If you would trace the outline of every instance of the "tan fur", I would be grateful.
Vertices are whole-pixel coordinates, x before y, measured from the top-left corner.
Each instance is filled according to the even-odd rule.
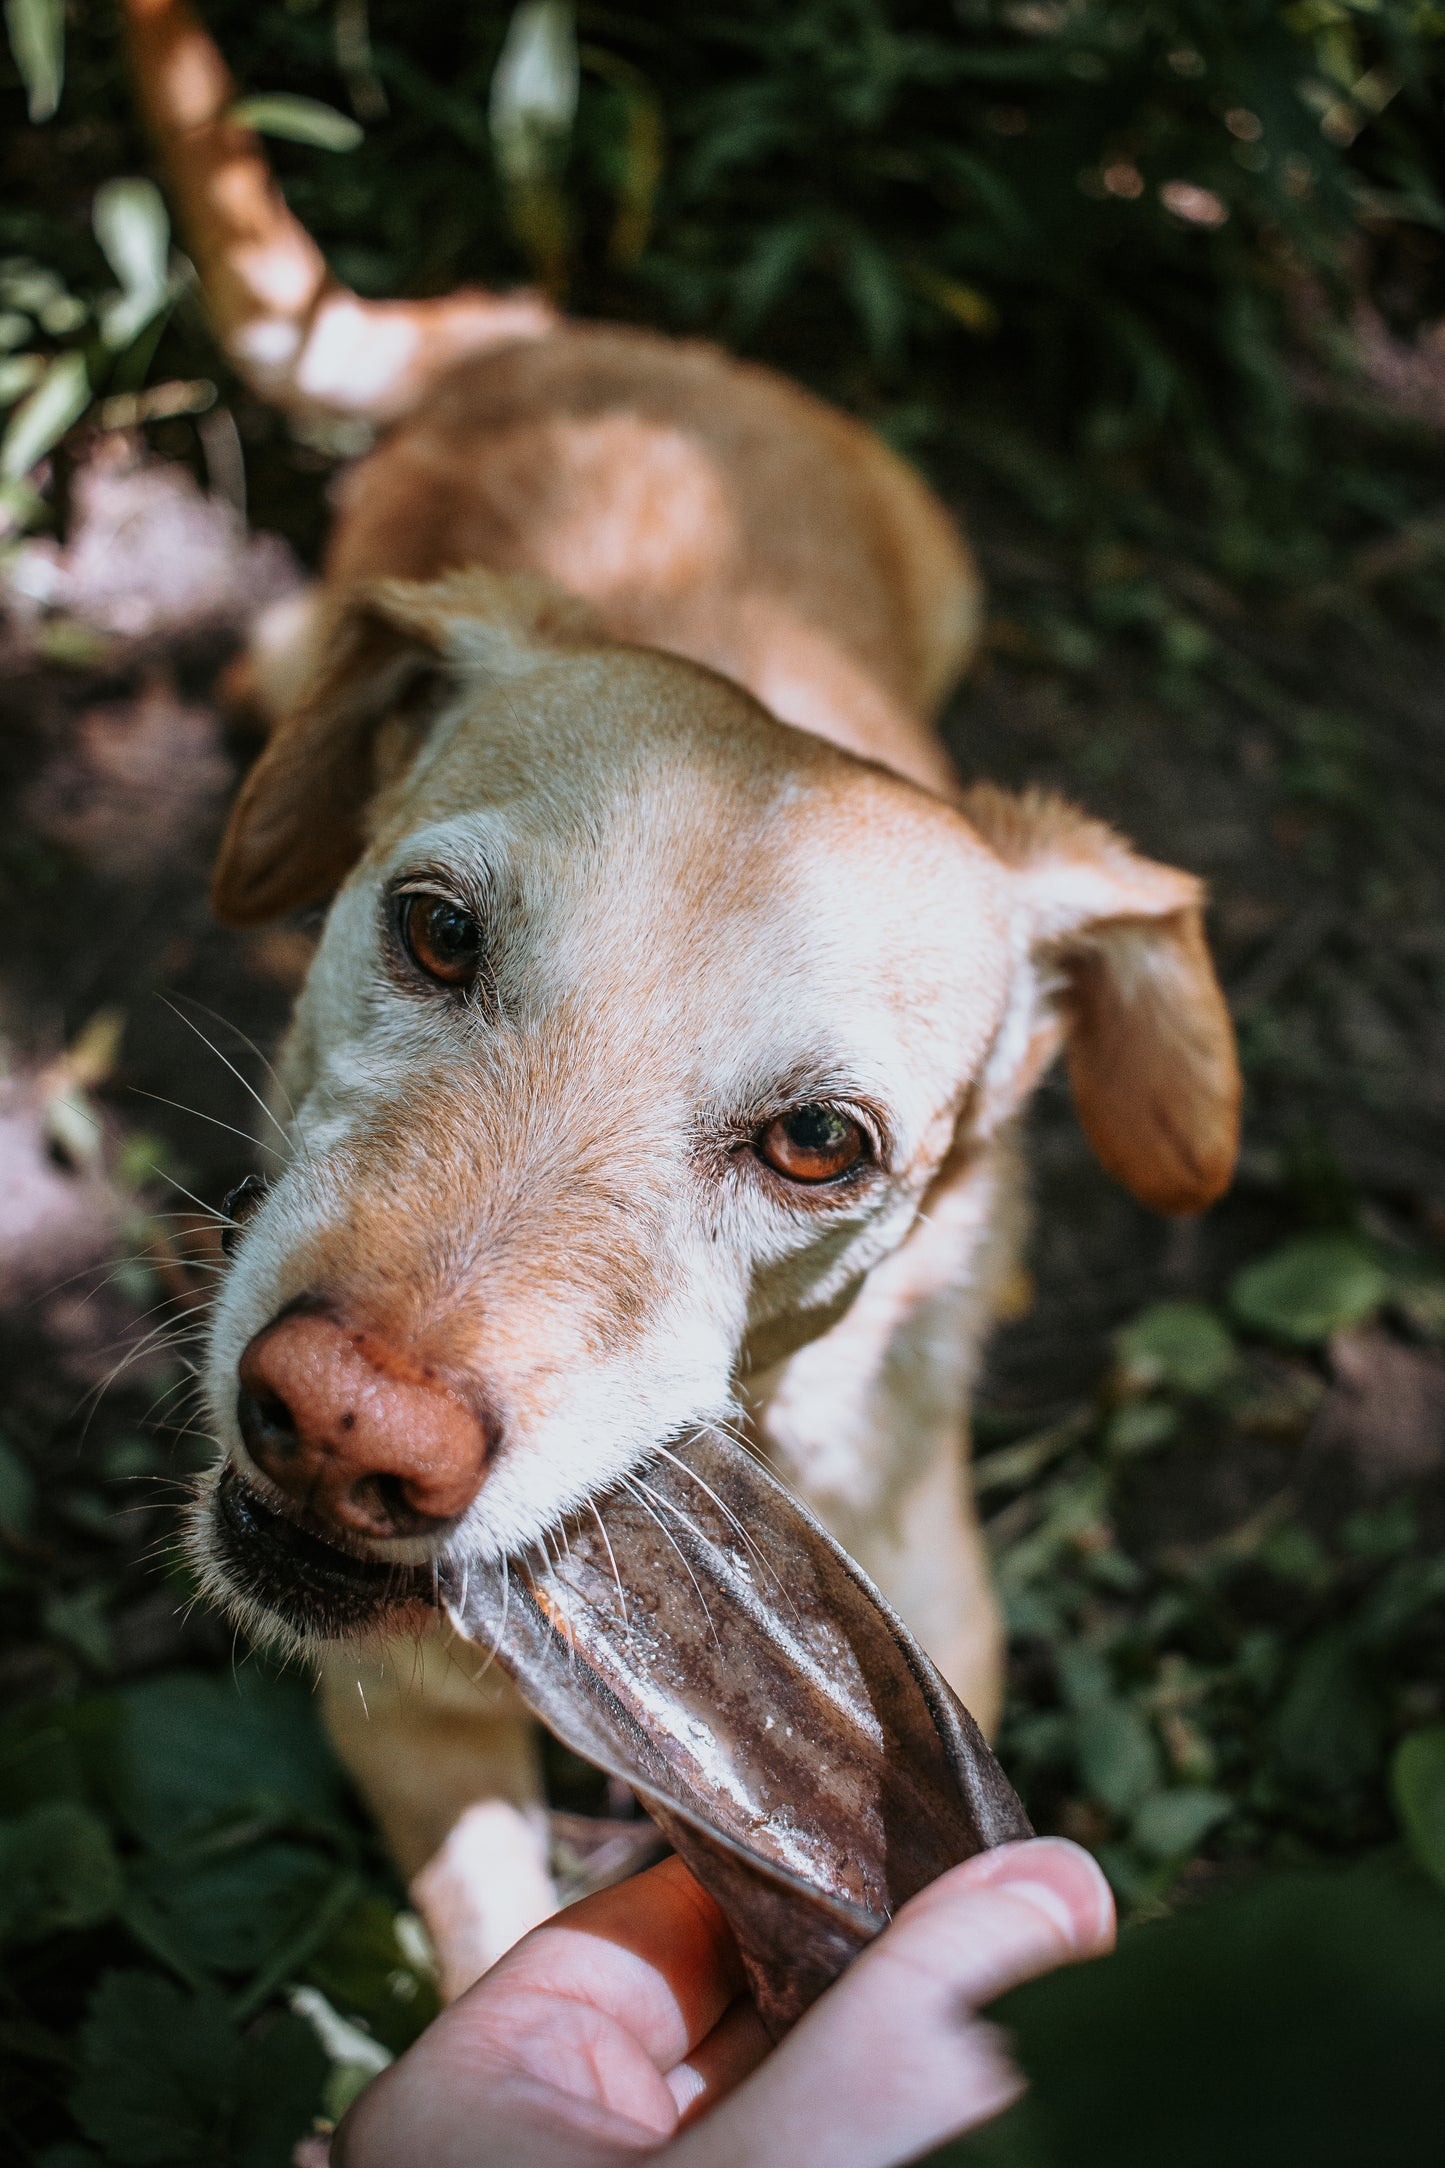
[[[446,1557],[479,1572],[628,1478],[652,1450],[700,1421],[742,1422],[896,1602],[985,1724],[1000,1709],[1003,1644],[966,1477],[968,1402],[982,1342],[1018,1253],[1018,1112],[1062,1043],[1082,1121],[1106,1166],[1162,1210],[1197,1211],[1228,1181],[1239,1113],[1232,1035],[1201,936],[1201,889],[1053,798],[955,789],[929,719],[975,640],[980,592],[968,553],[924,485],[865,431],[769,373],[639,332],[570,326],[491,344],[476,296],[470,359],[414,313],[413,365],[366,395],[396,426],[347,481],[321,589],[252,678],[279,695],[277,728],[237,802],[216,869],[216,908],[243,924],[338,890],[283,1061],[292,1165],[250,1223],[217,1304],[204,1383],[222,1451],[264,1497],[234,1417],[239,1355],[287,1302],[311,1300],[485,1405],[502,1442],[474,1504],[441,1546],[397,1539],[375,1557]],[[173,166],[222,324],[296,333],[277,396],[304,405],[303,355],[330,285],[249,146],[226,135],[215,78],[193,124],[166,59],[206,41],[175,0],[128,0],[148,107]],[[416,1692],[357,1690],[358,1658],[339,1647],[324,1656],[332,1730],[409,1872],[441,1845],[443,1866],[417,1884],[442,1940],[467,1846],[446,1837],[469,1800],[537,1801],[516,1712],[479,1698],[461,1718],[456,1683],[432,1650]],[[470,1007],[428,1001],[389,955],[385,897],[418,870],[477,901],[488,975]],[[883,1138],[879,1162],[845,1190],[790,1190],[760,1164],[751,1141],[780,1109],[819,1098],[853,1107]],[[268,302],[250,248],[258,231],[295,290]],[[491,1947],[484,1891],[457,1948]]]

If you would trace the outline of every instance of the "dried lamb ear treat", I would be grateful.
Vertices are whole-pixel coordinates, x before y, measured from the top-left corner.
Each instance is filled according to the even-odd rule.
[[[552,1550],[469,1576],[447,1604],[459,1632],[494,1651],[533,1710],[565,1745],[634,1788],[663,1832],[729,1918],[767,2031],[779,2038],[915,1891],[978,1850],[1032,1834],[1022,1806],[968,1713],[858,1567],[795,1498],[729,1437],[710,1431],[656,1462],[568,1529]]]

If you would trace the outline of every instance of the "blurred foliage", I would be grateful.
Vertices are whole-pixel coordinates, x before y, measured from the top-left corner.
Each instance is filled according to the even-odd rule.
[[[6,1953],[0,2000],[0,2061],[6,2071],[0,2117],[6,2159],[243,2168],[282,2168],[314,2117],[338,2115],[361,2083],[411,2040],[438,2007],[423,1937],[363,1842],[304,1688],[249,1668],[234,1680],[184,1670],[61,1704],[15,1710],[0,1729],[0,1944]],[[43,2147],[65,2127],[83,2134],[89,2146]]]
[[[1016,1672],[999,1750],[1037,1817],[1089,1844],[1102,1859],[1126,1908],[1142,1914],[1238,1865],[1352,1854],[1391,1835],[1390,1758],[1399,1741],[1445,1711],[1439,1660],[1445,1577],[1439,1530],[1399,1491],[1342,1499],[1315,1420],[1329,1390],[1331,1334],[1419,1303],[1419,1260],[1343,1238],[1300,1238],[1242,1268],[1229,1285],[1227,1307],[1251,1328],[1237,1339],[1223,1311],[1199,1303],[1155,1305],[1117,1334],[1115,1363],[1094,1400],[980,1457],[976,1474],[1006,1610]],[[1445,1807],[1445,1769],[1436,1747],[1416,1746],[1402,1768],[1408,1826],[1422,1833]],[[1230,1466],[1243,1489],[1223,1513],[1208,1492],[1210,1466]],[[1268,1285],[1273,1302],[1242,1299]]]
[[[1307,1440],[1328,1372],[1299,1348],[1414,1298],[1418,1264],[1341,1240],[1303,1238],[1241,1270],[1226,1305],[1254,1329],[1237,1341],[1220,1311],[1198,1303],[1156,1305],[1116,1335],[1116,1364],[1095,1401],[1043,1431],[986,1452],[978,1467],[1014,1648],[1015,1678],[999,1750],[1040,1822],[1092,1845],[1115,1883],[1125,1927],[1116,1957],[1024,1987],[994,2007],[1031,2082],[1028,2096],[999,2122],[936,2155],[933,2168],[1200,2168],[1225,2159],[1253,2168],[1306,2159],[1316,2168],[1435,2159],[1445,2101],[1445,1723],[1440,1656],[1445,1580],[1438,1509],[1398,1493],[1343,1513],[1323,1511]],[[1255,1495],[1210,1536],[1168,1540],[1167,1524],[1197,1517],[1202,1462],[1247,1467],[1254,1448]]]
[[[1438,459],[1421,460],[1422,431],[1384,419],[1352,385],[1344,328],[1364,295],[1405,335],[1445,314],[1441,102],[1445,87],[1445,9],[1404,0],[804,0],[792,7],[596,7],[411,4],[212,3],[206,12],[260,123],[303,144],[277,147],[288,194],[343,276],[367,293],[408,293],[535,276],[578,309],[706,332],[781,363],[870,414],[908,446],[966,454],[1082,540],[1120,532],[1191,547],[1241,578],[1316,577],[1335,546],[1387,527],[1438,490]],[[112,13],[102,0],[76,0],[56,114],[13,152],[0,242],[70,282],[91,310],[99,274],[84,192],[146,160],[127,110]],[[137,365],[189,380],[215,366],[193,321]],[[15,24],[45,18],[49,0],[11,0],[12,44],[39,114],[51,97]],[[87,321],[25,331],[25,354],[96,347]]]

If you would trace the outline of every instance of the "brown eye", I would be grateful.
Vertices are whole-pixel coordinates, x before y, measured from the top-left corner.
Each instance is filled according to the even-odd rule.
[[[769,1166],[794,1181],[813,1184],[835,1180],[854,1169],[868,1154],[869,1144],[861,1125],[847,1114],[820,1102],[799,1107],[771,1122],[758,1138],[756,1150]]]
[[[441,985],[458,988],[467,986],[476,978],[481,956],[481,933],[476,919],[459,905],[436,894],[414,893],[401,896],[397,922],[400,939],[409,958],[425,975]]]

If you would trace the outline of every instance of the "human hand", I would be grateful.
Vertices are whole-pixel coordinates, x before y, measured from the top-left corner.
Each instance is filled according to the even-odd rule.
[[[636,2168],[795,2168],[815,2160],[836,2168],[889,2168],[998,2112],[1022,2089],[999,2034],[977,2010],[1019,1982],[1111,1947],[1115,1912],[1105,1879],[1087,1852],[1048,1837],[983,1852],[919,1893],[777,2047],[771,2050],[746,1991],[737,1952],[719,1909],[676,1858],[574,1906],[525,1938],[360,2096],[333,2140],[333,2168]]]

